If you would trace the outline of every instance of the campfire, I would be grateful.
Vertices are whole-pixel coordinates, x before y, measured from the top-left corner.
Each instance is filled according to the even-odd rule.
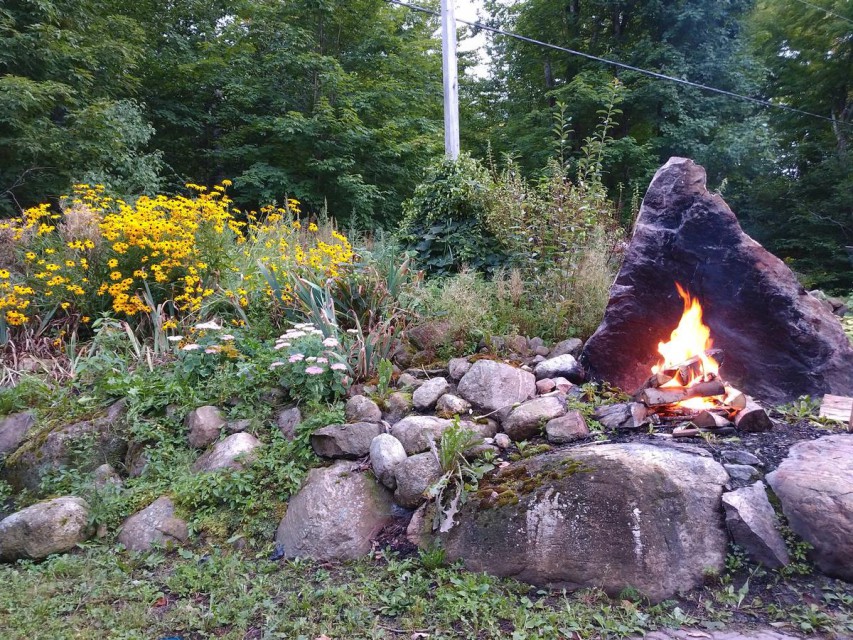
[[[721,379],[720,370],[724,356],[722,350],[714,349],[710,328],[703,322],[703,312],[700,302],[676,282],[677,290],[684,304],[684,310],[678,325],[672,332],[668,341],[658,343],[658,350],[663,361],[653,367],[649,378],[635,394],[633,403],[602,408],[597,417],[605,426],[619,428],[638,428],[646,426],[672,426],[674,437],[692,437],[707,433],[719,435],[732,435],[739,431],[765,431],[773,426],[765,411],[747,396]]]

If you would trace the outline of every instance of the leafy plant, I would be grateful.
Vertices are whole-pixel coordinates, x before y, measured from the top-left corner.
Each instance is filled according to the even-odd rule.
[[[471,461],[465,456],[471,449],[482,442],[482,438],[474,432],[462,426],[457,415],[453,420],[452,425],[442,433],[437,450],[433,442],[431,448],[439,463],[444,474],[426,491],[428,498],[434,499],[437,507],[434,528],[442,532],[448,532],[455,523],[454,518],[461,504],[465,504],[471,492],[475,492],[479,481],[485,474],[494,469],[494,465],[488,462]]]

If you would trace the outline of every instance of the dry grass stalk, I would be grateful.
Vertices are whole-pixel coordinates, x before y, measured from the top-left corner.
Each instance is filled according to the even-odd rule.
[[[90,240],[97,246],[101,242],[100,215],[85,204],[76,204],[64,210],[63,220],[59,225],[59,233],[65,242],[70,242],[84,240]]]

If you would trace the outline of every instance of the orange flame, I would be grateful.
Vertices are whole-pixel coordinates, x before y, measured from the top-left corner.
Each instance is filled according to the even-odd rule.
[[[677,290],[684,303],[684,310],[678,326],[672,331],[669,342],[659,342],[658,351],[663,358],[663,362],[652,368],[652,373],[657,373],[661,370],[679,365],[692,358],[697,357],[701,360],[701,371],[686,382],[686,387],[700,381],[709,374],[718,375],[719,364],[705,353],[713,346],[709,327],[704,324],[702,308],[698,300],[694,298],[676,282]],[[697,409],[714,407],[714,402],[701,398],[695,398],[678,403],[681,406]],[[666,387],[680,386],[675,379],[661,386]]]

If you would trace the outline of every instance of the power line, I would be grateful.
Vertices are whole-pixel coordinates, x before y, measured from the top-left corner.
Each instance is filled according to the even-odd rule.
[[[853,25],[853,20],[832,11],[826,8],[811,3],[804,0],[795,0],[799,2],[804,5],[820,11],[822,11],[831,16],[838,18],[847,22]]]
[[[456,18],[457,21],[473,27],[535,45],[559,51],[609,65],[643,74],[654,78],[668,81],[738,99],[751,102],[765,107],[781,109],[786,111],[819,119],[835,124],[850,126],[853,124],[831,118],[807,111],[757,98],[751,97],[726,90],[649,70],[542,41],[506,31],[500,28],[473,21]],[[435,16],[441,16],[438,12],[425,7],[397,0],[385,0],[392,4]]]

